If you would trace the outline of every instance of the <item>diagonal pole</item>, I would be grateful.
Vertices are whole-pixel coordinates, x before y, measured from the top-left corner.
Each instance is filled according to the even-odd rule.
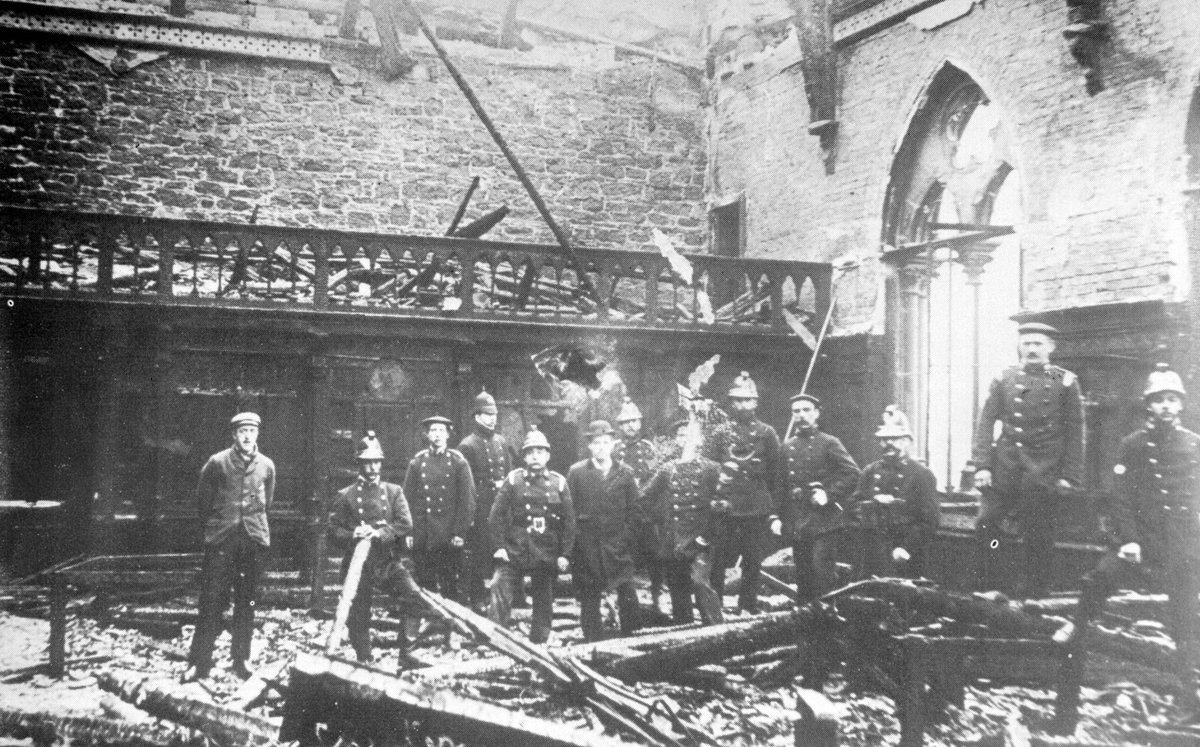
[[[583,265],[563,230],[555,220],[534,184],[476,96],[472,88],[454,64],[411,0],[401,0],[411,14],[475,112],[503,154],[563,251],[577,268],[581,289],[593,297],[598,298],[594,287],[587,275]]]

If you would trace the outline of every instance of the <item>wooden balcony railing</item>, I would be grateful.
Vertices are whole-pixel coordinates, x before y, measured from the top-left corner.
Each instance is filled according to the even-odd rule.
[[[577,271],[556,246],[419,236],[410,236],[8,208],[0,208],[0,294],[233,307],[305,307],[328,311],[433,315],[467,320],[496,319],[558,323],[593,322],[638,328],[733,329],[770,334],[788,332],[784,309],[802,320],[822,317],[829,304],[832,269],[828,264],[756,259],[739,259],[689,254],[696,279],[689,285],[671,271],[666,259],[653,252],[583,249],[577,251],[591,280],[591,292],[582,292]]]

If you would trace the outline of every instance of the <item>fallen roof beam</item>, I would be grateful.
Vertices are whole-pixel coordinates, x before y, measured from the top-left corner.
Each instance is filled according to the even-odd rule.
[[[418,723],[421,734],[430,737],[448,737],[457,743],[476,744],[518,744],[530,747],[616,747],[627,743],[599,734],[585,731],[451,693],[446,689],[422,683],[412,684],[348,663],[302,653],[293,665],[280,735],[281,741],[303,740],[315,733],[318,724],[324,724],[345,742],[376,743],[394,743],[410,731],[410,724]]]

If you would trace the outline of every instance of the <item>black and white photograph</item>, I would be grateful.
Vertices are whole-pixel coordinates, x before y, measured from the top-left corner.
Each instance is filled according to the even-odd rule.
[[[0,0],[0,747],[369,747],[740,747],[1174,747],[1200,744],[1200,404],[1200,345],[1200,0]]]

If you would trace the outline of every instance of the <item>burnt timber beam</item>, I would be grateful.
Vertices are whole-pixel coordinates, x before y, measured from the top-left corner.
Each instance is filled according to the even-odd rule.
[[[274,724],[265,719],[211,703],[195,700],[175,691],[169,683],[155,683],[128,672],[105,671],[97,674],[97,682],[100,687],[154,716],[201,731],[215,743],[232,747],[246,745],[272,744],[278,741],[278,732]]]
[[[414,18],[423,34],[428,40],[477,115],[503,154],[558,243],[564,254],[568,256],[577,269],[581,290],[592,296],[597,295],[587,275],[586,265],[580,260],[564,231],[553,217],[536,187],[476,96],[473,90],[451,59],[411,0],[400,0]]]
[[[626,743],[615,739],[530,716],[485,702],[456,695],[445,689],[424,684],[412,684],[345,662],[301,653],[292,667],[280,736],[281,741],[311,742],[318,724],[325,724],[346,741],[361,740],[372,743],[395,743],[406,735],[450,738],[467,745],[518,744],[530,747],[617,747]],[[423,739],[414,739],[411,743],[424,743]]]
[[[480,176],[474,176],[468,188],[458,206],[445,234],[447,236],[454,236],[459,225],[464,215],[468,205],[473,195],[480,183]]]

